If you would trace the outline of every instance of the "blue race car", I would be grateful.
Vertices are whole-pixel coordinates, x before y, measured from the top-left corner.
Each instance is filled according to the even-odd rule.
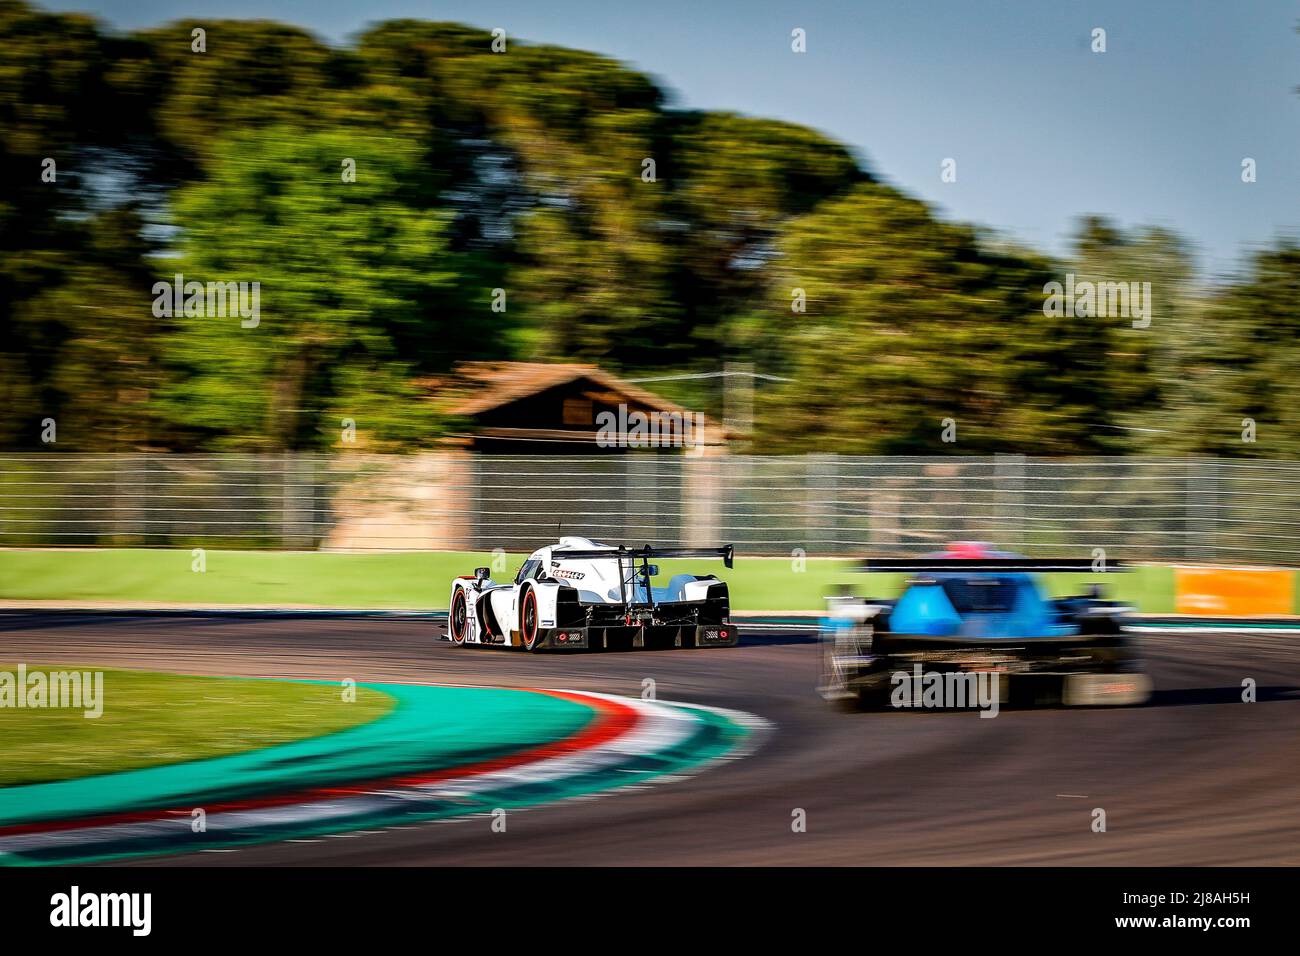
[[[823,666],[819,691],[828,699],[877,706],[952,706],[952,692],[970,684],[971,700],[959,700],[956,706],[973,706],[976,677],[996,688],[997,704],[1136,705],[1149,699],[1153,683],[1142,667],[1133,637],[1122,628],[1121,617],[1129,608],[1103,598],[1096,584],[1085,594],[1055,599],[1047,598],[1035,575],[1055,571],[1082,572],[1098,571],[1091,561],[1032,559],[970,543],[956,543],[943,553],[912,559],[868,560],[858,569],[873,572],[907,572],[913,574],[897,600],[851,597],[832,598],[822,634]],[[1122,570],[1122,564],[1110,563],[1105,570]]]

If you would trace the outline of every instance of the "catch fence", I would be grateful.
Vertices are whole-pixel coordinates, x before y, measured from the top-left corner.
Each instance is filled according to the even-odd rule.
[[[672,454],[612,454],[592,457],[490,456],[441,451],[409,456],[284,454],[266,455],[94,455],[63,453],[0,456],[0,546],[138,546],[396,550],[528,550],[566,533],[631,544],[706,546],[732,542],[741,554],[787,555],[799,548],[810,555],[917,554],[954,540],[979,540],[1031,554],[1087,554],[1100,547],[1110,556],[1144,560],[1300,564],[1300,462],[1230,459],[788,456],[784,457]]]

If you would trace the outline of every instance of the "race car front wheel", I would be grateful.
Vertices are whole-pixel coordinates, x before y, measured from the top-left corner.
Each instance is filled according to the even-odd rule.
[[[463,645],[467,634],[467,603],[464,590],[459,588],[454,593],[449,614],[449,634],[453,643],[458,646]]]
[[[536,595],[533,589],[529,588],[524,595],[520,612],[520,633],[523,646],[530,651],[537,650],[540,643],[540,631],[538,625],[538,612]]]

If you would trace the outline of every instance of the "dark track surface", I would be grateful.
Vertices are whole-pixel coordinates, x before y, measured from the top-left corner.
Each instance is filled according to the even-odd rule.
[[[818,653],[811,637],[749,628],[737,649],[562,655],[453,648],[427,620],[277,620],[0,613],[0,660],[145,668],[192,673],[437,681],[584,689],[640,696],[643,678],[656,680],[658,697],[736,708],[768,718],[776,727],[758,752],[678,782],[511,814],[507,834],[492,833],[485,818],[150,861],[206,865],[711,864],[1298,864],[1300,858],[1300,637],[1203,633],[1142,637],[1157,689],[1153,703],[1140,709],[1005,711],[994,720],[971,713],[841,713],[814,695]],[[1240,703],[1240,681],[1249,676],[1259,684],[1259,703]],[[1094,806],[1107,811],[1108,833],[1090,831]],[[807,811],[807,833],[790,831],[794,808]]]

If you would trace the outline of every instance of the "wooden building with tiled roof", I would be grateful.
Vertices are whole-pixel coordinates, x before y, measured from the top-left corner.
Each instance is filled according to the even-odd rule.
[[[459,364],[446,379],[425,381],[440,408],[463,423],[450,441],[471,450],[491,454],[586,455],[644,450],[664,452],[715,452],[724,449],[729,437],[722,424],[592,365],[566,363],[468,362]]]

